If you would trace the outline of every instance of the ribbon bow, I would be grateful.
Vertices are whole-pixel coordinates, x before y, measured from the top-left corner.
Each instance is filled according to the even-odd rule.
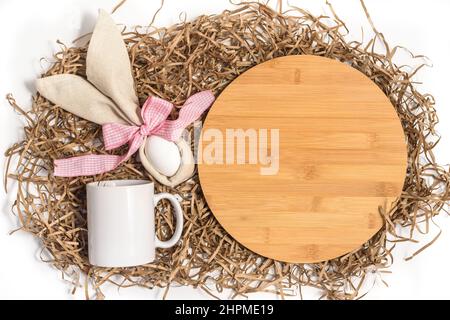
[[[114,123],[104,124],[102,127],[104,142],[106,150],[112,150],[128,143],[129,147],[128,152],[122,156],[116,155],[88,155],[64,159],[55,160],[55,176],[67,177],[86,176],[95,175],[111,171],[130,158],[134,153],[138,151],[148,136],[155,135],[159,136],[169,141],[176,142],[180,138],[183,131],[187,126],[199,118],[211,105],[214,100],[214,95],[209,91],[203,91],[192,96],[188,99],[180,111],[178,119],[172,121],[167,119],[174,107],[172,103],[156,97],[149,97],[144,104],[141,111],[141,116],[144,123],[140,126],[131,126]]]

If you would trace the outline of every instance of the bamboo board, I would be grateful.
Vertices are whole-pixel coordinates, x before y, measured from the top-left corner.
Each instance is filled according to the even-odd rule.
[[[369,79],[357,70],[337,61],[321,57],[303,55],[277,58],[259,65],[242,74],[223,91],[209,112],[203,128],[199,151],[199,177],[204,195],[214,215],[230,235],[249,249],[265,257],[292,263],[307,263],[323,261],[338,257],[357,249],[374,235],[383,226],[378,206],[389,208],[402,191],[407,165],[407,149],[403,130],[395,109],[381,90]],[[250,133],[244,141],[232,135],[227,136],[227,129],[255,129],[258,134],[258,162],[249,156],[254,142]],[[276,136],[270,136],[279,129],[279,157],[273,151],[271,163],[264,162],[259,153],[259,149],[271,150],[276,144]],[[260,129],[266,129],[268,145],[263,148],[259,146],[261,139]],[[241,164],[237,163],[239,147],[244,147],[246,154]],[[261,168],[272,166],[272,174],[261,176]],[[217,145],[218,133],[222,134],[223,148]],[[232,149],[235,153],[233,162],[226,158]],[[215,156],[208,160],[208,155]]]

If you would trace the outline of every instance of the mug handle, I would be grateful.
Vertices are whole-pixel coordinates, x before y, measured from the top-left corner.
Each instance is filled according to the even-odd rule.
[[[183,212],[180,204],[175,196],[171,194],[167,193],[161,193],[154,196],[155,207],[161,200],[165,199],[169,200],[172,206],[174,207],[175,211],[176,224],[175,231],[171,239],[167,241],[163,241],[159,240],[155,234],[155,247],[158,248],[166,249],[174,246],[179,240],[181,238],[183,226]]]

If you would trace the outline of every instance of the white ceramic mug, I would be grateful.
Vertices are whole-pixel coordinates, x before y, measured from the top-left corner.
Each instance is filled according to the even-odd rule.
[[[181,237],[183,224],[183,214],[181,206],[175,196],[166,193],[154,194],[154,184],[148,181],[134,180],[117,180],[91,183],[87,185],[88,236],[89,261],[92,265],[104,267],[127,267],[143,265],[154,261],[156,248],[169,248],[175,245]],[[168,199],[173,207],[176,220],[176,227],[173,237],[168,241],[163,242],[158,239],[155,232],[155,205],[163,199]]]

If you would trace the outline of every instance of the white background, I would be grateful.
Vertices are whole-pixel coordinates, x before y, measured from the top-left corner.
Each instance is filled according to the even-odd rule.
[[[11,109],[3,98],[11,91],[21,106],[29,107],[31,94],[35,91],[34,80],[46,69],[46,62],[40,62],[40,57],[50,57],[57,51],[56,38],[69,45],[74,38],[93,30],[98,7],[110,11],[118,1],[112,0],[66,0],[62,1],[46,0],[35,1],[25,0],[0,0],[0,129],[0,149],[2,153],[21,137],[22,122],[19,116]],[[442,0],[415,1],[411,0],[366,0],[366,4],[378,29],[385,34],[390,43],[405,46],[417,54],[424,54],[432,60],[434,67],[425,69],[415,80],[424,82],[420,89],[435,95],[440,120],[439,131],[443,138],[436,152],[438,160],[443,164],[450,163],[450,91],[448,75],[450,71],[450,40],[448,36],[448,15],[450,11],[450,1]],[[62,280],[58,271],[38,259],[39,243],[30,235],[20,232],[10,236],[8,232],[17,227],[17,221],[10,213],[10,207],[14,192],[8,195],[0,190],[0,299],[84,299],[81,289],[74,295],[70,294],[71,286]],[[450,233],[449,218],[444,215],[438,219],[444,233],[436,243],[411,261],[405,263],[404,258],[416,251],[421,245],[406,244],[399,246],[395,252],[395,263],[391,269],[392,273],[383,277],[389,284],[389,289],[378,281],[365,299],[450,299],[448,274]],[[163,9],[156,20],[156,26],[167,26],[179,21],[179,12],[186,12],[188,20],[203,14],[219,13],[224,9],[233,7],[228,0],[203,1],[199,0],[167,0]],[[361,40],[361,26],[365,31],[365,39],[370,35],[370,28],[358,0],[333,0],[333,4],[340,18],[346,22],[351,30],[351,38]],[[160,1],[128,0],[125,6],[113,15],[118,23],[130,25],[148,25]],[[107,299],[161,299],[161,291],[136,288],[118,290],[109,286],[105,291]],[[209,297],[195,288],[171,288],[168,299],[205,299]],[[329,13],[325,1],[309,0],[290,0],[291,4],[305,8],[315,14]],[[303,292],[305,298],[317,299],[317,292],[308,289]],[[276,296],[256,294],[250,298],[276,298]],[[398,62],[412,63],[406,54]],[[438,230],[433,230],[429,240]],[[4,161],[0,161],[3,171]]]

